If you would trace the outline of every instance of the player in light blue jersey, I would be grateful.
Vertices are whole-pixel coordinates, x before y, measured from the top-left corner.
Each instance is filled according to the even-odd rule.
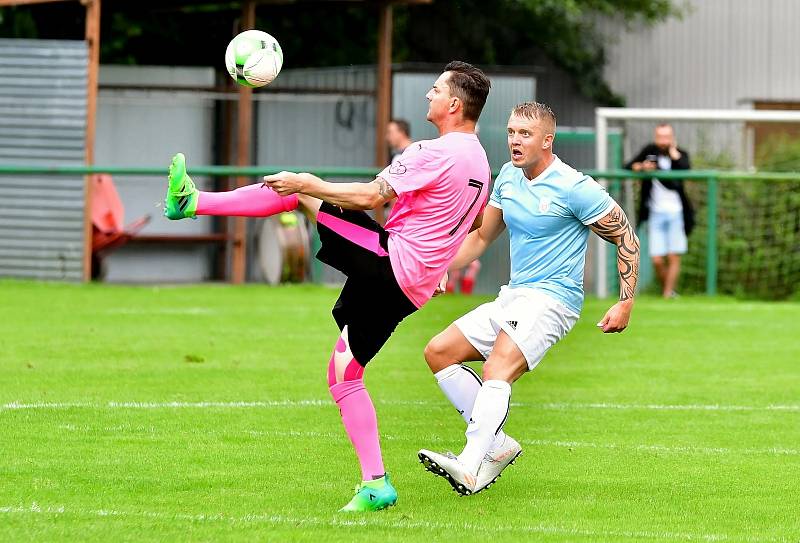
[[[459,494],[468,495],[486,489],[521,452],[520,444],[501,430],[508,416],[512,383],[539,364],[549,348],[566,335],[578,320],[583,301],[583,276],[589,230],[616,246],[621,296],[598,323],[604,333],[621,332],[627,327],[632,309],[639,265],[639,241],[623,210],[596,181],[562,162],[552,151],[556,117],[547,105],[528,101],[514,108],[507,126],[511,161],[505,164],[498,175],[480,227],[468,235],[450,268],[459,268],[478,258],[506,227],[510,234],[511,277],[508,285],[502,287],[496,300],[482,305],[460,318],[429,342],[424,355],[443,392],[467,422],[466,444],[460,455],[442,454],[423,449],[418,456],[427,470],[444,477]],[[485,360],[482,379],[462,362]]]

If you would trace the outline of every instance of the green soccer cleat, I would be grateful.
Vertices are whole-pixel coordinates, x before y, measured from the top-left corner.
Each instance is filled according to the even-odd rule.
[[[167,218],[173,220],[177,220],[185,218],[195,218],[196,211],[199,192],[196,188],[191,178],[187,175],[186,168],[186,161],[185,156],[181,153],[177,153],[173,158],[169,169],[168,180],[169,184],[165,199],[165,206],[164,213]]]
[[[381,510],[395,505],[397,501],[397,493],[390,481],[388,474],[385,474],[382,478],[370,481],[365,481],[356,487],[356,493],[349,503],[339,510],[341,512],[365,512]]]

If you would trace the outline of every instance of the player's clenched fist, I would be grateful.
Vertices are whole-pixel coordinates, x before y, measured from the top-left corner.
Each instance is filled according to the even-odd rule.
[[[263,177],[264,186],[268,186],[281,196],[286,196],[303,191],[307,182],[306,174],[283,171],[276,174]]]

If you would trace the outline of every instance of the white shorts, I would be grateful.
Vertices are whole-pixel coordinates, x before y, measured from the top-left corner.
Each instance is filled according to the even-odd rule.
[[[468,340],[485,359],[489,357],[500,329],[505,331],[524,355],[530,370],[534,369],[550,348],[570,331],[580,316],[558,301],[540,291],[525,287],[511,288],[503,285],[496,300],[481,305],[455,321],[455,324]]]

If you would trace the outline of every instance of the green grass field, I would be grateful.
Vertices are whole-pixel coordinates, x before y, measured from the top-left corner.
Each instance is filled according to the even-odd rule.
[[[376,514],[345,516],[335,513],[350,497],[360,471],[326,387],[326,366],[337,332],[328,311],[338,292],[324,287],[200,286],[171,288],[88,286],[1,282],[0,291],[0,541],[220,541],[734,541],[800,541],[800,304],[741,302],[724,299],[684,298],[669,302],[645,298],[637,302],[632,325],[624,334],[603,336],[594,325],[606,309],[606,302],[590,300],[576,329],[548,355],[540,367],[515,385],[507,431],[522,443],[525,453],[490,490],[472,497],[459,498],[444,481],[424,471],[415,456],[420,447],[461,450],[463,425],[430,376],[420,353],[428,339],[455,318],[484,299],[453,296],[438,299],[406,321],[367,370],[366,379],[379,413],[385,460],[400,495],[397,507]]]

